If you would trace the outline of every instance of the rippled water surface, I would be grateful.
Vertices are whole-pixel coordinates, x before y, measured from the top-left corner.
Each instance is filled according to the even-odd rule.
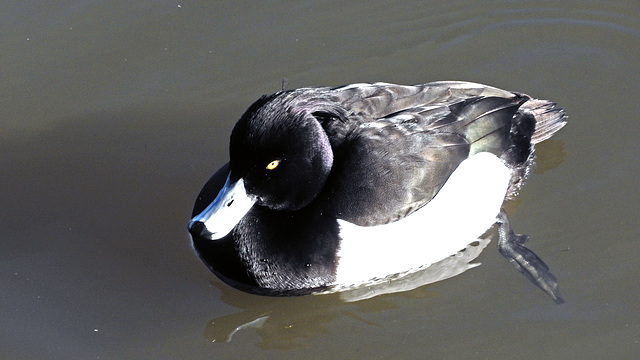
[[[639,179],[640,6],[635,1],[482,1],[343,2],[119,1],[8,1],[0,9],[0,359],[338,359],[486,358],[491,359],[570,359],[637,358],[640,354]],[[567,109],[571,124],[539,148],[538,166],[518,200],[509,204],[513,228],[531,236],[530,246],[552,267],[567,303],[558,306],[516,272],[490,245],[479,258],[483,265],[454,278],[412,291],[346,304],[337,297],[267,298],[244,294],[219,282],[193,254],[186,228],[195,196],[206,179],[227,159],[227,135],[240,114],[261,94],[279,90],[285,77],[289,88],[368,81],[385,81],[409,84],[440,80],[471,80],[554,100]]]

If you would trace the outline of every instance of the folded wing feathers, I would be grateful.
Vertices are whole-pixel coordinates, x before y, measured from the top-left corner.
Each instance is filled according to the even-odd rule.
[[[532,99],[529,96],[475,83],[456,81],[442,81],[413,86],[397,85],[385,83],[356,84],[330,89],[337,92],[337,100],[352,111],[352,115],[360,116],[364,121],[375,121],[382,118],[392,119],[401,122],[420,122],[425,130],[436,130],[455,121],[455,117],[451,116],[451,110],[455,110],[456,104],[465,103],[464,112],[468,115],[469,111],[474,112],[465,126],[476,127],[472,123],[493,113],[513,110],[514,114],[517,107],[523,112],[532,114],[536,120],[536,128],[531,140],[532,144],[536,144],[549,138],[566,124],[566,117],[564,109],[556,107],[556,103],[544,100]],[[481,121],[497,128],[483,131],[479,129],[471,131],[471,142],[476,141],[502,128],[505,124]],[[491,97],[494,101],[487,101]],[[486,112],[481,110],[486,107]]]

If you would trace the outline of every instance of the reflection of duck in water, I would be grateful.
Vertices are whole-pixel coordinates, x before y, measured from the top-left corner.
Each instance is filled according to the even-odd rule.
[[[472,243],[495,223],[499,224],[498,250],[521,272],[558,302],[562,302],[555,278],[541,259],[523,246],[526,236],[514,234],[501,207],[504,200],[515,196],[527,176],[533,157],[533,145],[547,139],[566,124],[564,112],[553,103],[483,85],[464,82],[437,82],[415,86],[402,86],[383,83],[357,84],[334,88],[306,88],[280,92],[260,98],[241,117],[231,133],[230,161],[209,180],[196,201],[193,218],[189,226],[196,251],[209,268],[228,284],[251,293],[282,296],[357,290],[422,270],[457,253]]]
[[[260,297],[259,301],[253,296],[238,291],[227,286],[215,279],[211,279],[211,285],[220,291],[220,298],[223,302],[241,310],[213,318],[207,323],[204,336],[210,342],[230,342],[238,332],[253,330],[260,340],[255,344],[260,348],[269,349],[288,350],[305,346],[305,341],[327,333],[331,322],[339,317],[346,317],[356,322],[379,327],[384,325],[371,318],[370,314],[383,312],[399,308],[395,301],[402,297],[415,298],[430,298],[436,295],[428,286],[418,287],[430,283],[453,271],[459,272],[479,264],[469,265],[469,261],[480,253],[489,240],[481,239],[478,245],[471,246],[466,250],[455,256],[451,256],[423,270],[408,274],[400,279],[323,296],[281,297]],[[402,291],[398,296],[388,297],[375,295],[392,293]]]

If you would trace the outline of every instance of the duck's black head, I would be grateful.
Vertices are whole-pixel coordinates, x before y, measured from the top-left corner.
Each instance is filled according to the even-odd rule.
[[[315,198],[322,189],[330,173],[333,161],[333,153],[329,139],[320,122],[329,116],[342,117],[342,113],[338,106],[328,100],[311,96],[298,92],[281,92],[268,96],[263,96],[248,109],[235,126],[232,132],[230,142],[230,180],[243,179],[245,188],[248,195],[255,197],[257,205],[276,210],[297,210],[306,206]]]
[[[278,93],[260,98],[247,110],[234,127],[230,141],[230,162],[226,181],[213,201],[201,212],[193,217],[189,225],[190,232],[196,237],[213,240],[223,238],[256,206],[278,211],[295,211],[303,208],[312,202],[323,189],[333,165],[333,153],[329,138],[321,123],[326,123],[335,119],[346,119],[345,111],[335,103],[323,97],[317,96],[313,88]]]

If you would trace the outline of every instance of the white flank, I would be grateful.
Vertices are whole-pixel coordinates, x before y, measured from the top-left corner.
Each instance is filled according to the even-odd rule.
[[[340,220],[341,247],[338,253],[339,260],[335,285],[341,287],[357,286],[377,278],[423,268],[458,252],[474,241],[495,223],[506,193],[511,175],[510,171],[498,157],[489,153],[478,153],[462,162],[433,200],[416,212],[405,218],[393,223],[370,227],[364,227]]]

